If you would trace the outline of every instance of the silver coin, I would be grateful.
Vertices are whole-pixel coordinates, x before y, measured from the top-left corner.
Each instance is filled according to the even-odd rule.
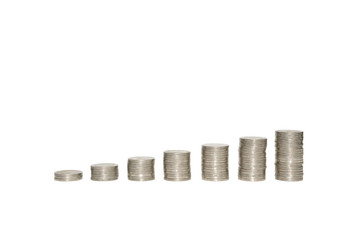
[[[82,171],[76,170],[63,170],[59,171],[56,171],[54,174],[54,180],[59,181],[74,181],[81,180],[83,175]]]
[[[128,179],[134,181],[148,181],[153,180],[155,179],[154,166],[155,159],[152,157],[141,156],[137,157],[130,157],[128,160],[128,166],[127,164],[128,170]]]
[[[276,133],[276,140],[275,144],[276,146],[275,179],[283,181],[303,181],[303,156],[304,152],[303,147],[303,131],[293,130],[277,130]]]
[[[239,156],[239,166],[238,179],[246,181],[261,181],[265,180],[266,170],[266,155],[267,139],[262,137],[240,137]]]
[[[202,179],[209,181],[224,181],[229,179],[228,166],[228,153],[229,145],[225,144],[214,143],[202,144]]]
[[[118,165],[114,163],[98,163],[100,164],[95,164],[91,165],[91,180],[96,181],[110,181],[117,180],[118,178]]]
[[[190,152],[185,150],[169,150],[164,152],[164,179],[170,181],[186,181],[191,179],[190,160]]]

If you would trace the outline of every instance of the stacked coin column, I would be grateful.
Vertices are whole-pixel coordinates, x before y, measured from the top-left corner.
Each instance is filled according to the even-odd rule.
[[[203,144],[202,147],[202,179],[210,181],[223,181],[229,179],[228,166],[228,153],[229,145],[223,144]]]
[[[74,181],[81,180],[83,176],[83,175],[82,171],[74,170],[62,170],[60,171],[56,171],[54,174],[54,179],[57,181],[65,181],[63,182]]]
[[[170,181],[184,181],[189,180],[191,179],[190,162],[190,152],[185,150],[169,150],[164,152],[164,179]]]
[[[267,139],[260,137],[240,137],[239,158],[239,170],[238,177],[240,180],[251,181],[261,181],[265,180],[266,168],[266,155]]]
[[[276,167],[276,171],[275,176],[277,180],[288,181],[303,181],[303,132],[295,130],[280,130],[276,132],[276,161],[275,165]]]
[[[155,179],[154,168],[154,163],[155,159],[152,157],[132,157],[128,159],[128,179],[134,181],[146,181],[153,180]]]
[[[108,181],[117,180],[118,178],[118,165],[113,163],[102,163],[98,164],[95,164],[91,165],[91,180],[98,181]]]

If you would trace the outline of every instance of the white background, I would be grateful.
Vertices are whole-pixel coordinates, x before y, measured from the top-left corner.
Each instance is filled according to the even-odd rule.
[[[0,176],[1,194],[0,203],[1,239],[182,239],[359,239],[359,128],[360,7],[359,1],[338,0],[264,1],[161,0],[95,1],[66,0],[56,1],[31,1],[1,0],[0,5]],[[274,179],[274,132],[278,129],[299,129],[304,131],[305,165],[304,181],[296,183],[279,182]],[[239,137],[248,135],[268,137],[267,181],[252,183],[237,180],[237,150]],[[201,180],[200,144],[217,142],[230,144],[230,180],[226,182],[206,182]],[[192,152],[192,181],[178,183],[163,181],[162,154],[167,149],[186,149]],[[150,154],[156,158],[156,180],[149,182],[129,182],[126,175],[127,157]],[[119,164],[120,176],[117,182],[94,182],[89,179],[90,163],[114,162]],[[77,169],[84,171],[84,180],[77,182],[66,183],[53,181],[54,170]]]

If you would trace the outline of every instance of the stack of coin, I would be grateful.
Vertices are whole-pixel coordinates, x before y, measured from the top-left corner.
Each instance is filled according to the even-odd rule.
[[[164,179],[170,181],[184,181],[189,180],[191,179],[190,162],[190,152],[185,150],[169,150],[164,152]]]
[[[275,176],[277,180],[288,181],[303,181],[303,132],[295,130],[280,130],[276,132],[276,164],[275,162],[276,170],[276,174]]]
[[[54,180],[59,181],[74,181],[81,180],[83,175],[82,171],[76,170],[63,170],[59,171],[56,171],[54,174]]]
[[[265,180],[266,164],[266,155],[267,139],[262,137],[240,137],[239,158],[239,170],[238,177],[240,180],[251,181],[261,181]]]
[[[228,151],[229,145],[223,144],[218,144],[215,143],[211,144],[206,144],[202,145],[202,179],[210,181],[223,181],[229,179],[228,166]]]
[[[102,163],[98,164],[95,164],[91,165],[91,180],[98,181],[108,181],[117,180],[118,178],[118,165],[113,163]]]
[[[128,178],[129,180],[138,181],[146,181],[153,180],[155,179],[154,168],[154,163],[155,159],[152,157],[132,157],[128,159]]]

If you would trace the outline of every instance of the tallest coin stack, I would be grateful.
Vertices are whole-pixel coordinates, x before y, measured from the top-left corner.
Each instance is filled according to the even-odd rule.
[[[295,130],[277,130],[276,133],[276,164],[275,162],[276,169],[275,176],[277,180],[288,181],[303,181],[303,132]]]

